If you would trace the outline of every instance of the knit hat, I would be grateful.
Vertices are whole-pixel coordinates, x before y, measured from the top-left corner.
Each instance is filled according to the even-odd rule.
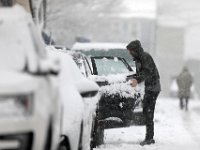
[[[134,40],[136,41],[132,41],[125,47],[129,50],[133,50],[141,47],[141,44],[139,40]]]

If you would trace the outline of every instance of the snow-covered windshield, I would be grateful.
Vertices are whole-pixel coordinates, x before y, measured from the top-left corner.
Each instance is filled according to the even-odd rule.
[[[132,57],[128,52],[126,49],[110,49],[112,48],[108,49],[99,49],[95,48],[97,49],[86,49],[76,50],[81,52],[88,56],[108,56],[117,57],[121,57],[125,59],[132,67],[135,67],[135,62],[134,62]]]
[[[116,56],[114,59],[110,59],[103,57],[105,58],[96,58],[94,59],[95,61],[96,66],[98,74],[99,75],[101,76],[102,75],[116,74],[127,73],[129,72],[128,68],[126,66],[123,62],[123,61],[119,59]]]

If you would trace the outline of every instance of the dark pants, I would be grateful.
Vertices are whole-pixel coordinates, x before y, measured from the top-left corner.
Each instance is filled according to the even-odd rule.
[[[155,108],[156,100],[159,94],[159,92],[155,92],[147,91],[149,92],[145,92],[143,103],[143,112],[146,119],[146,138],[145,138],[146,140],[153,139],[154,135],[154,123],[153,118],[154,120],[154,112]]]
[[[189,97],[180,97],[180,108],[183,109],[185,105],[185,110],[188,110],[188,105]],[[185,103],[184,101],[185,99]]]

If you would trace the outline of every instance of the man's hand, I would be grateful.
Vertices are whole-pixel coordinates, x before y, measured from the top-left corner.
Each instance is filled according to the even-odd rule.
[[[131,81],[131,85],[132,87],[136,87],[138,83],[136,79],[132,79]]]

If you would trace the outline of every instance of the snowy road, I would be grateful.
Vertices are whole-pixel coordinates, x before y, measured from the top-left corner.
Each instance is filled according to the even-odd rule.
[[[155,145],[145,146],[143,147],[138,144],[144,138],[145,134],[145,126],[132,126],[128,128],[109,129],[105,131],[105,144],[96,149],[97,150],[155,150],[200,150],[200,100],[191,100],[189,106],[189,111],[181,111],[178,106],[178,99],[171,99],[161,98],[157,100],[155,116],[155,137],[156,143]]]

